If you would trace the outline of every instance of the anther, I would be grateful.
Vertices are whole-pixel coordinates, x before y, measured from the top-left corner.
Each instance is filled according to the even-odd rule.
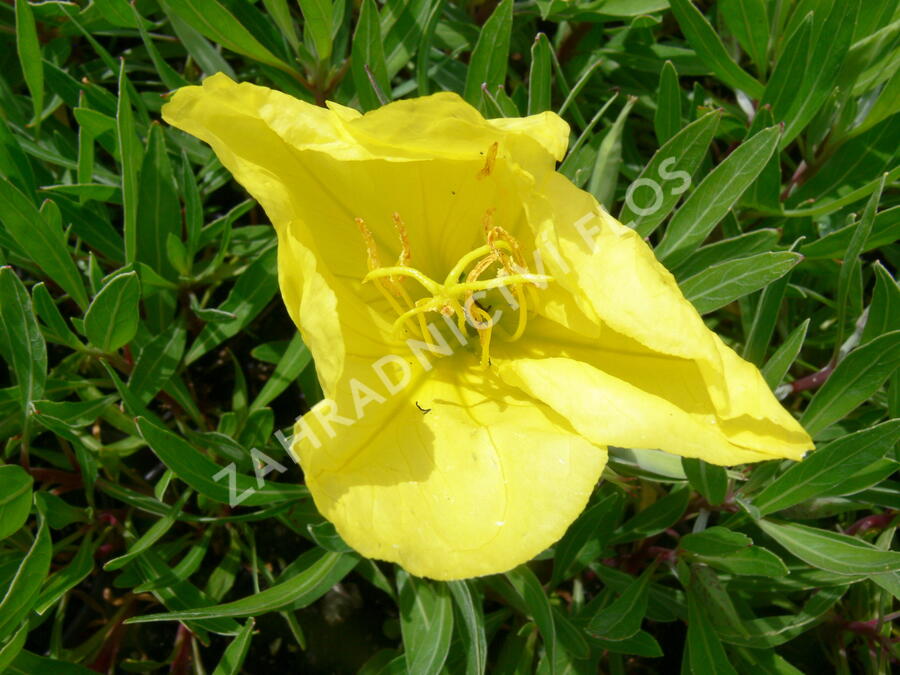
[[[373,235],[367,226],[363,218],[356,216],[355,221],[365,242],[367,253],[367,266],[370,272],[380,267],[380,265],[377,248]]]
[[[495,163],[499,146],[498,142],[494,141],[488,149],[484,165],[477,175],[478,180],[486,178],[492,173]]]
[[[392,215],[394,226],[399,236],[401,247],[401,251],[398,260],[398,266],[407,266],[411,260],[411,248],[406,227],[398,212],[394,212]]]

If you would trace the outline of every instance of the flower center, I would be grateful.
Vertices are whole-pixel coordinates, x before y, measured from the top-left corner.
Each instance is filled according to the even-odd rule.
[[[452,326],[454,318],[458,335],[466,334],[470,327],[478,335],[480,346],[480,366],[484,369],[490,365],[490,343],[496,327],[503,339],[514,341],[521,337],[527,324],[529,304],[537,304],[536,288],[543,288],[552,277],[540,274],[532,274],[526,264],[517,240],[502,227],[493,223],[493,208],[485,212],[483,220],[485,243],[466,254],[448,272],[441,284],[410,265],[412,254],[406,227],[398,212],[391,216],[400,241],[401,249],[397,265],[381,266],[374,237],[362,217],[355,219],[366,246],[368,271],[362,283],[374,283],[397,315],[392,327],[395,335],[404,329],[421,336],[428,344],[434,344],[434,329],[427,326],[426,313],[440,313]],[[507,322],[502,322],[503,311],[489,312],[501,299],[516,315],[516,320],[507,330]],[[415,280],[424,290],[424,294],[414,301],[402,284],[406,279]]]

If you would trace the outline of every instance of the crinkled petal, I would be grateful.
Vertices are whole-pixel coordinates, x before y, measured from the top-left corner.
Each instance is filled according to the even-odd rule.
[[[774,397],[756,368],[739,357],[707,328],[698,312],[684,297],[671,274],[655,258],[651,249],[637,234],[604,212],[593,198],[556,173],[551,175],[535,189],[535,195],[525,203],[528,220],[534,231],[541,260],[555,281],[541,294],[544,314],[584,338],[587,350],[630,352],[644,359],[606,360],[604,365],[586,354],[580,358],[658,396],[661,382],[672,382],[663,398],[683,410],[697,409],[697,399],[704,402],[702,409],[735,444],[751,452],[796,458],[813,446],[810,437]],[[667,372],[668,366],[653,372],[653,357],[660,363],[679,364],[677,376]],[[720,454],[717,463],[737,463]]]
[[[489,119],[488,123],[498,129],[536,141],[558,162],[564,158],[568,146],[570,131],[569,125],[560,117],[554,113],[549,111],[521,118],[503,118]]]
[[[454,356],[436,361],[433,370],[411,384],[403,396],[387,399],[366,409],[358,420],[351,404],[323,404],[353,424],[333,425],[334,437],[322,433],[315,409],[297,425],[294,450],[304,470],[307,484],[321,513],[333,523],[346,542],[365,556],[397,562],[414,575],[446,580],[498,573],[525,562],[558,540],[584,507],[606,463],[606,450],[583,439],[558,414],[492,377],[485,377],[461,366]],[[360,369],[359,380],[371,382],[371,376]]]
[[[278,231],[280,285],[288,309],[313,354],[324,391],[330,395],[342,380],[347,354],[377,357],[397,346],[390,322],[397,316],[374,284],[361,284],[367,270],[367,247],[355,220],[361,217],[373,234],[382,266],[395,264],[400,252],[400,238],[394,228],[393,213],[400,214],[409,235],[413,266],[440,281],[460,257],[483,242],[483,219],[490,208],[502,223],[521,223],[521,196],[534,183],[509,154],[526,143],[521,135],[496,129],[456,95],[437,95],[414,101],[401,101],[364,116],[344,107],[319,108],[276,91],[246,83],[238,84],[221,74],[206,79],[202,85],[180,89],[162,111],[167,121],[209,143],[224,165],[261,204]],[[482,177],[490,144],[498,140],[501,147],[489,181]],[[544,166],[552,169],[553,160],[536,141],[532,143]]]
[[[594,443],[640,449],[657,449],[688,457],[697,457],[714,464],[731,465],[783,457],[799,459],[808,447],[805,432],[788,414],[783,426],[765,425],[750,421],[722,421],[717,415],[695,362],[652,352],[621,339],[614,341],[608,333],[596,341],[583,338],[546,319],[538,319],[530,328],[527,341],[494,349],[493,364],[504,381],[546,404],[565,417],[576,430]]]

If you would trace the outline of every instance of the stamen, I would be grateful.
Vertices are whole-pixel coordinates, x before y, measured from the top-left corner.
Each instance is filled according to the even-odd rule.
[[[401,243],[401,252],[398,259],[398,266],[407,266],[411,260],[411,248],[406,228],[398,212],[394,212],[392,215],[393,222]]]
[[[461,283],[456,286],[450,291],[455,294],[475,292],[481,290],[489,290],[517,284],[542,284],[550,281],[554,281],[554,277],[547,275],[532,274],[520,274],[497,277],[491,279]]]
[[[385,267],[373,270],[366,274],[363,279],[363,283],[376,279],[387,278],[398,276],[403,277],[403,276],[410,277],[418,281],[427,291],[433,295],[438,295],[443,291],[442,287],[434,281],[419,271],[414,268],[394,266],[396,267]]]
[[[477,179],[481,180],[488,177],[492,173],[495,163],[498,151],[499,144],[495,141],[489,148],[486,156],[484,165],[477,175]]]
[[[473,313],[481,314],[480,320],[476,317],[476,322],[485,326],[482,328],[477,328],[481,347],[480,368],[485,371],[490,365],[490,342],[492,334],[493,321],[489,313],[476,305],[475,304]]]
[[[396,335],[404,322],[418,316],[423,332],[423,338],[430,342],[429,338],[430,334],[426,327],[424,320],[424,313],[431,311],[440,311],[433,298],[419,300],[415,306],[400,315],[393,324],[392,331]]]
[[[530,273],[518,242],[506,229],[493,223],[495,208],[485,210],[482,223],[486,243],[463,256],[453,267],[441,285],[412,266],[411,248],[405,224],[397,211],[392,214],[392,220],[401,244],[397,266],[381,267],[374,235],[361,217],[355,220],[366,244],[368,273],[363,277],[363,283],[373,282],[398,315],[391,328],[395,335],[410,321],[409,330],[417,332],[432,345],[434,340],[425,317],[429,312],[440,313],[463,345],[467,323],[477,331],[481,348],[480,369],[487,369],[490,365],[490,346],[495,322],[488,309],[475,302],[475,295],[485,291],[500,289],[513,311],[518,310],[516,328],[511,334],[502,331],[503,339],[514,341],[523,336],[527,323],[530,298],[535,305],[538,301],[536,290],[554,279],[550,275]],[[494,142],[489,149],[479,178],[489,176],[497,158],[498,144]],[[415,301],[401,283],[407,278],[415,279],[428,295]],[[515,294],[515,300],[507,289],[511,288]],[[451,319],[456,316],[456,328]],[[489,274],[494,278],[481,278]]]
[[[427,343],[433,344],[433,340],[431,335],[427,328],[423,313],[419,313],[418,316],[419,329]],[[407,304],[411,308],[415,308],[416,306],[405,289],[398,282],[396,286],[399,290]]]
[[[527,322],[527,315],[528,309],[526,299],[526,295],[520,285],[515,285],[515,291],[519,306],[518,323],[515,331],[508,339],[508,341],[516,341],[523,335]]]
[[[361,233],[365,243],[367,251],[367,265],[370,272],[380,267],[380,265],[376,243],[372,234],[365,222],[361,217],[356,217],[355,221]]]
[[[493,249],[487,245],[483,245],[470,252],[461,258],[445,278],[444,285],[447,286],[457,283],[460,277],[468,266],[475,261],[491,253]],[[509,247],[509,244],[505,242],[496,242],[504,245],[501,248]]]

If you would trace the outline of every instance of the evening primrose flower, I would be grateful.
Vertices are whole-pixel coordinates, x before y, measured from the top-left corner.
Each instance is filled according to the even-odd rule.
[[[165,120],[210,144],[222,162],[263,207],[278,232],[278,277],[285,305],[313,355],[325,399],[297,422],[292,448],[316,504],[349,545],[365,556],[397,562],[413,574],[447,580],[502,572],[526,561],[557,541],[583,509],[605,465],[608,445],[665,451],[726,466],[775,458],[799,459],[813,445],[804,430],[774,398],[757,369],[740,358],[709,329],[643,240],[604,211],[594,199],[554,170],[567,149],[567,124],[552,112],[524,118],[487,120],[455,94],[445,93],[392,103],[365,115],[333,102],[323,109],[263,87],[236,83],[221,73],[177,92],[162,112]]]

